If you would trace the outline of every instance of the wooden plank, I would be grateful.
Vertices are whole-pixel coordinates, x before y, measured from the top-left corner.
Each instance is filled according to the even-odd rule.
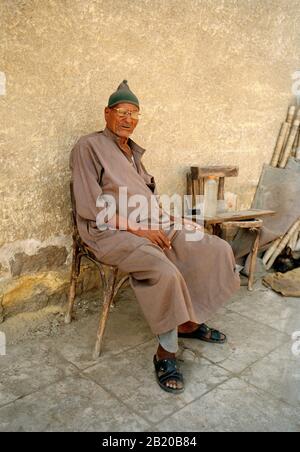
[[[226,212],[218,214],[216,217],[205,217],[204,220],[205,221],[205,225],[218,224],[228,221],[235,221],[242,220],[253,219],[266,216],[272,216],[276,214],[276,211],[266,210],[253,209],[253,210],[246,211]]]
[[[259,228],[263,226],[263,220],[259,219],[250,219],[246,220],[243,220],[227,221],[222,224],[222,228],[226,228],[224,229],[231,228],[235,228],[237,227],[242,229],[246,229]]]
[[[191,171],[192,179],[194,180],[198,179],[201,177],[206,177],[210,176],[217,177],[237,177],[239,173],[239,167],[235,166],[219,166],[201,167],[193,166],[191,167]]]

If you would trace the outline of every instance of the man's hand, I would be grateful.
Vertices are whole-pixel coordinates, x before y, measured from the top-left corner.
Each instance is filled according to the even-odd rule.
[[[164,231],[160,230],[148,230],[146,225],[143,225],[139,223],[132,222],[128,222],[127,218],[122,217],[117,214],[108,222],[113,225],[115,224],[118,229],[125,230],[138,236],[143,237],[149,239],[153,243],[159,246],[163,249],[171,249],[171,243]]]
[[[203,226],[191,220],[184,218],[182,220],[183,225],[189,230],[193,230],[195,229],[204,232],[204,230]]]
[[[175,217],[171,215],[170,216],[171,221],[175,221],[173,222],[184,224],[182,225],[186,226],[186,229],[191,230],[196,230],[204,232],[204,227],[193,221],[189,219],[182,217]]]
[[[163,250],[167,248],[167,249],[171,249],[171,243],[164,231],[160,230],[149,230],[141,229],[135,230],[131,229],[130,232],[140,237],[143,237],[148,239],[153,243],[161,247]]]

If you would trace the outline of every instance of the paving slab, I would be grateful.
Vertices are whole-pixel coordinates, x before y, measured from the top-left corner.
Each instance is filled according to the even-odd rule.
[[[157,431],[162,431],[227,432],[299,432],[299,412],[294,408],[289,405],[274,399],[263,392],[251,386],[236,377],[214,389],[210,392],[182,409],[166,419],[157,426]]]
[[[141,431],[150,427],[148,423],[130,411],[119,401],[96,384],[88,379],[77,377],[69,377],[42,390],[14,402],[0,409],[0,431],[28,432],[81,431]]]
[[[284,297],[266,288],[258,291],[252,294],[247,294],[241,299],[230,304],[229,309],[233,311],[258,322],[269,326],[285,333],[290,334],[296,331],[300,330],[300,299],[297,297],[293,298]]]
[[[150,340],[154,337],[141,312],[133,293],[126,291],[128,295],[121,298],[115,308],[111,309],[104,338],[101,356],[116,355],[138,345]],[[74,364],[80,369],[84,369],[95,364],[95,360],[92,358],[96,339],[96,335],[99,322],[100,306],[99,307],[99,313],[95,314],[83,319],[78,318],[69,325],[64,326],[64,334],[57,337],[54,341],[55,346],[66,359]]]
[[[0,407],[11,402],[15,400],[19,397],[16,392],[10,390],[4,385],[0,383]]]
[[[156,381],[153,362],[153,356],[157,346],[157,341],[150,341],[150,342],[131,350],[127,353],[118,356],[112,359],[107,358],[97,365],[91,368],[87,369],[84,373],[100,384],[106,389],[117,395],[127,406],[132,408],[142,416],[151,422],[154,423],[184,406],[230,377],[229,372],[211,363],[204,358],[196,355],[184,353],[179,356],[179,363],[185,379],[185,389],[184,393],[177,395],[169,394],[160,388]]]
[[[299,416],[300,414],[300,356],[295,356],[292,351],[293,342],[292,342],[285,344],[271,353],[249,368],[242,374],[242,378],[246,381],[267,392],[273,395],[277,398],[285,401],[299,408]]]
[[[6,389],[8,397],[18,398],[31,393],[43,387],[68,376],[73,375],[78,371],[72,364],[67,362],[59,353],[50,339],[43,339],[41,340],[33,340],[25,343],[7,347],[7,352],[6,356],[1,356],[0,361],[0,395],[0,404],[6,403],[6,398],[4,395],[4,389]]]
[[[227,343],[221,345],[208,343],[194,339],[183,339],[184,344],[197,353],[228,370],[235,373],[239,373],[277,347],[288,341],[288,336],[285,334],[247,318],[234,312],[226,311],[224,310],[212,319],[208,324],[218,329],[226,334],[228,339]]]

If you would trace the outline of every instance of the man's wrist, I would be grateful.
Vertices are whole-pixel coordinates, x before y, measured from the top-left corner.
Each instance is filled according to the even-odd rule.
[[[127,225],[127,231],[132,233],[136,233],[135,232],[140,230],[141,228],[139,223],[132,222],[128,222]]]

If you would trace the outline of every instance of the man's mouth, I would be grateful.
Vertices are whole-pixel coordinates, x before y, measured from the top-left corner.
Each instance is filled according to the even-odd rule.
[[[127,129],[127,130],[131,128],[131,126],[129,126],[121,125],[121,128],[126,129]]]

